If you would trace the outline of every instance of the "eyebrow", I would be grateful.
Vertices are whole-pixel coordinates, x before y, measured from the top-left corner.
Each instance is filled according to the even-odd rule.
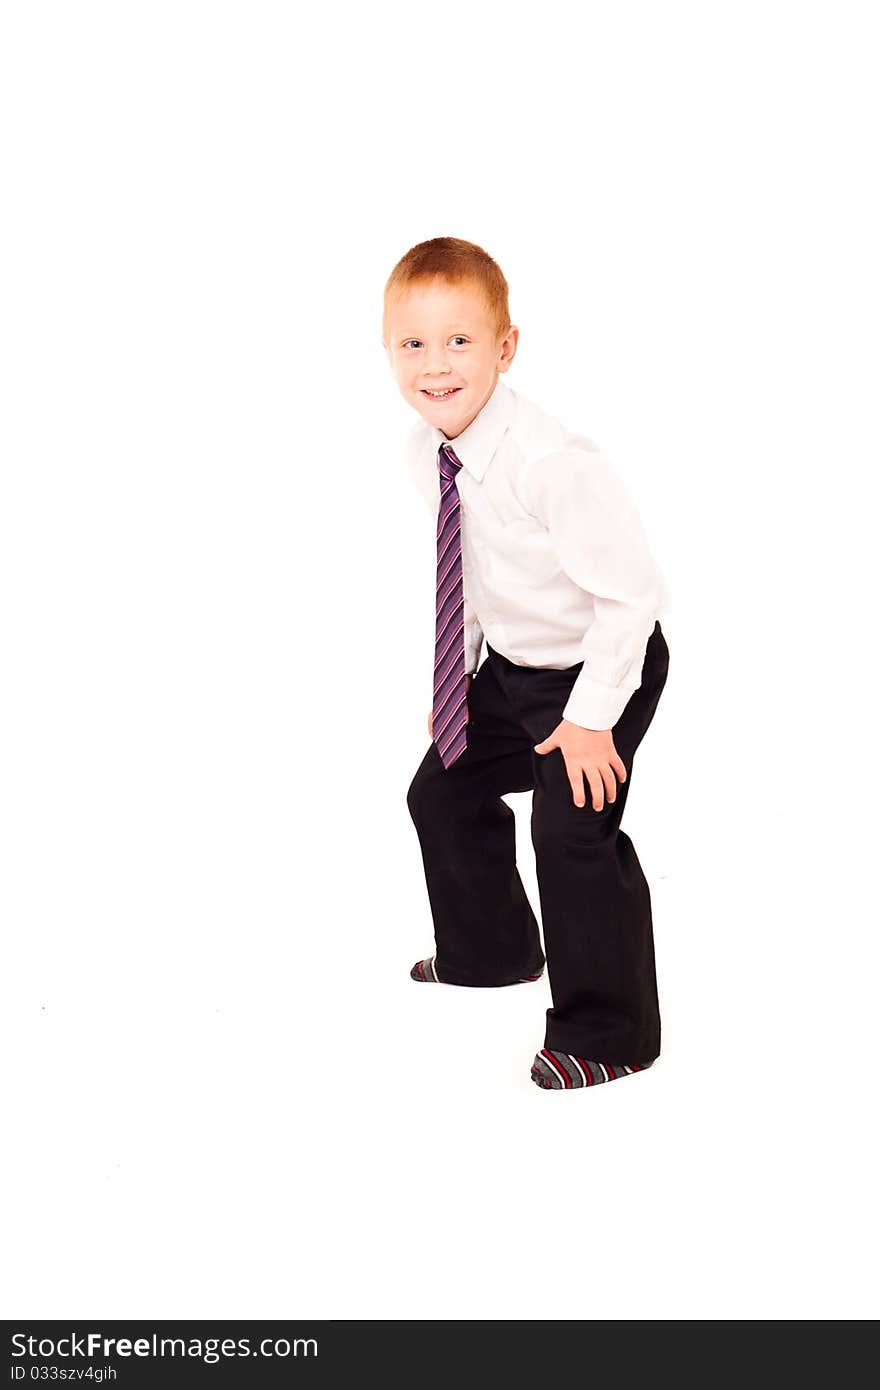
[[[459,328],[452,330],[448,330],[446,336],[474,336],[474,330],[468,329]],[[406,341],[413,337],[418,338],[420,335],[416,333],[409,333],[404,335],[401,341]]]

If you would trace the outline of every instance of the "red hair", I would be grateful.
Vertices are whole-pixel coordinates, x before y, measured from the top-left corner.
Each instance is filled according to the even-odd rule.
[[[383,320],[383,336],[387,342],[388,330],[388,311],[391,300],[410,286],[440,278],[453,285],[470,282],[481,292],[500,340],[511,327],[508,303],[508,284],[499,266],[483,248],[472,242],[453,237],[438,237],[419,243],[411,248],[395,265],[385,285]]]

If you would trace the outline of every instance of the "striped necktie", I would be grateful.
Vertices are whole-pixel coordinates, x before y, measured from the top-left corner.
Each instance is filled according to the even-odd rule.
[[[433,701],[433,737],[444,766],[449,768],[466,748],[467,710],[465,672],[464,613],[461,542],[460,503],[455,477],[462,464],[449,445],[442,444],[437,452],[440,475],[440,506],[438,515],[436,625]]]

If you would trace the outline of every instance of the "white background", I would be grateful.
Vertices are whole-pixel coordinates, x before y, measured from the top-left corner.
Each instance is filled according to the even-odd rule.
[[[1,16],[3,458],[0,581],[3,992],[5,1316],[702,1319],[874,1317],[878,975],[875,830],[877,353],[877,49],[871,4],[401,4],[332,8],[150,0],[150,4],[5,4]],[[636,763],[625,821],[651,885],[665,1045],[653,1071],[591,1092],[543,1093],[528,1078],[550,1000],[548,984],[490,992],[418,987],[407,972],[434,942],[419,850],[404,795],[426,748],[433,654],[433,528],[395,452],[412,421],[380,346],[382,289],[395,261],[415,242],[440,234],[476,240],[503,266],[522,342],[507,382],[597,441],[628,482],[670,589],[668,685]],[[537,903],[526,796],[516,796],[524,880]]]

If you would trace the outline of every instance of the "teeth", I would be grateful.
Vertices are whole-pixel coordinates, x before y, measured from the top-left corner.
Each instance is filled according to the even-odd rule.
[[[443,391],[434,391],[429,389],[427,393],[437,398],[443,398],[457,388],[449,388]]]

